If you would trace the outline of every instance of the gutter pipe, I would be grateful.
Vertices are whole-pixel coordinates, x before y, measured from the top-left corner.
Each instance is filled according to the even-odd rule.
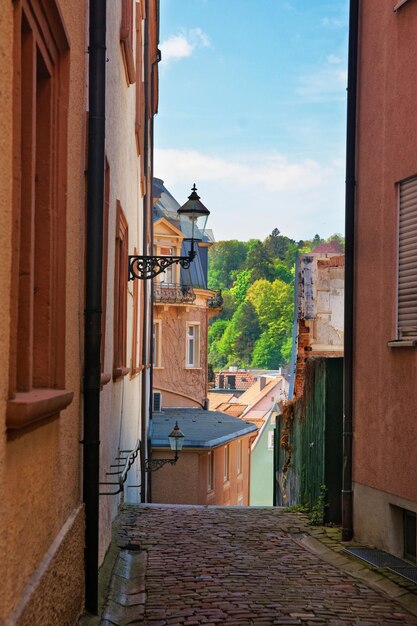
[[[105,80],[106,58],[106,0],[90,0],[89,19],[89,95],[87,198],[85,301],[84,378],[83,491],[83,499],[85,507],[85,595],[86,609],[92,614],[97,614],[98,594],[98,537],[99,515],[99,442],[100,396],[100,349],[101,345],[102,291],[103,223],[105,140]]]
[[[152,284],[148,286],[148,280],[143,280],[143,287],[144,310],[143,321],[142,362],[144,366],[142,374],[141,419],[141,440],[142,444],[140,450],[141,482],[141,503],[148,502],[150,495],[150,479],[146,470],[146,464],[148,444],[148,432],[147,415],[151,416],[150,409],[152,398],[152,368],[149,373],[148,365],[152,363],[151,344],[149,338],[152,333],[152,306],[149,306],[148,294],[152,295]],[[146,17],[144,37],[144,70],[145,110],[144,153],[141,165],[143,173],[146,177],[146,192],[144,198],[143,229],[143,255],[149,254],[148,232],[150,227],[149,219],[150,207],[152,203],[152,176],[149,180],[149,162],[153,160],[149,152],[151,143],[150,138],[150,122],[149,115],[150,109],[149,104],[151,84],[149,73],[150,52],[149,39],[149,30],[150,26],[149,19],[149,0],[145,0],[145,11]],[[147,391],[149,388],[149,396]]]
[[[342,541],[350,541],[353,536],[353,495],[352,472],[353,410],[353,352],[354,330],[354,273],[355,231],[356,157],[357,86],[358,62],[359,6],[361,0],[350,0],[349,37],[348,70],[347,101],[346,177],[345,202],[345,290],[344,313],[344,362],[343,435],[342,506]]]

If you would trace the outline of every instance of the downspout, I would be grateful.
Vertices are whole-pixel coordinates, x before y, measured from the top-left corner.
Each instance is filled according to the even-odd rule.
[[[344,312],[344,375],[343,424],[343,461],[342,484],[342,541],[350,541],[353,536],[353,500],[352,467],[353,417],[353,352],[354,330],[354,261],[355,217],[356,169],[356,130],[357,96],[358,52],[359,9],[359,0],[350,0],[350,7],[348,69],[347,104],[346,175],[345,206],[345,289]]]
[[[89,94],[87,192],[85,306],[84,375],[83,496],[85,508],[85,594],[86,610],[97,615],[98,587],[99,468],[100,380],[101,369],[100,362],[102,311],[102,272],[103,238],[104,173],[105,151],[105,79],[106,57],[106,0],[90,0],[89,21]]]
[[[152,382],[152,374],[148,372],[151,361],[149,336],[152,332],[152,313],[149,309],[148,301],[149,287],[148,280],[143,280],[143,286],[144,310],[143,321],[142,362],[144,366],[142,373],[141,422],[141,443],[140,454],[141,476],[141,503],[148,502],[149,489],[148,478],[146,470],[146,465],[148,442],[147,416],[150,415],[149,406],[152,396],[150,392],[150,399],[147,394],[149,379],[150,391]],[[149,196],[150,190],[149,185],[153,182],[149,180],[149,163],[153,157],[149,154],[150,144],[149,103],[149,91],[150,87],[149,70],[149,0],[145,0],[145,12],[146,18],[144,36],[144,69],[145,109],[144,113],[145,119],[143,167],[143,173],[146,178],[146,190],[144,198],[143,231],[143,254],[147,256],[150,252],[148,239],[149,219]]]

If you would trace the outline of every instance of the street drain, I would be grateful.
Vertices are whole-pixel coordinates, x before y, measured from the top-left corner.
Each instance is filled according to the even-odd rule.
[[[388,570],[401,576],[412,582],[417,584],[417,568],[416,566],[405,561],[382,550],[365,548],[352,547],[350,548],[344,548],[346,552],[378,568],[387,568]]]

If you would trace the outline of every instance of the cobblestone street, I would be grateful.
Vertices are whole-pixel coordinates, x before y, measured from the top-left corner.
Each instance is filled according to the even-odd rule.
[[[123,506],[117,538],[118,554],[114,568],[110,592],[103,615],[102,625],[144,624],[148,626],[205,625],[223,624],[234,625],[329,624],[335,626],[346,624],[368,625],[401,624],[417,624],[417,617],[406,610],[405,605],[416,611],[412,585],[403,587],[344,555],[340,546],[332,548],[330,539],[319,540],[320,531],[312,528],[306,532],[305,518],[296,513],[285,513],[277,509],[245,508],[163,507],[144,506]]]

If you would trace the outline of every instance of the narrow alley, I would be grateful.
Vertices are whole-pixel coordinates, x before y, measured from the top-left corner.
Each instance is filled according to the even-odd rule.
[[[344,556],[340,550],[326,546],[326,540],[318,542],[320,531],[306,526],[304,516],[274,508],[222,507],[190,507],[126,505],[121,510],[115,541],[117,548],[108,598],[105,602],[101,625],[105,626],[135,624],[144,624],[148,626],[204,625],[225,624],[238,626],[255,625],[304,624],[356,625],[417,624],[417,617],[406,610],[403,605],[417,609],[417,598],[400,586],[359,563]]]

